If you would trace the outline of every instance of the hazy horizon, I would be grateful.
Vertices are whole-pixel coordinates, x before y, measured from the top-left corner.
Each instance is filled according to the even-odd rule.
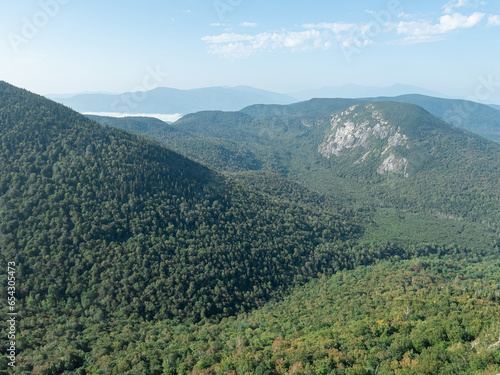
[[[1,79],[34,92],[53,95],[86,92],[121,92],[142,91],[158,87],[169,87],[185,90],[204,87],[244,85],[275,92],[289,94],[300,91],[353,84],[368,87],[387,87],[398,84],[416,86],[448,96],[467,98],[486,103],[500,103],[499,31],[500,23],[500,5],[491,1],[462,0],[442,1],[362,1],[343,3],[321,0],[313,3],[228,0],[203,1],[185,0],[172,3],[155,3],[155,7],[132,1],[87,2],[83,4],[69,0],[42,0],[19,3],[0,0],[3,10],[0,19]]]

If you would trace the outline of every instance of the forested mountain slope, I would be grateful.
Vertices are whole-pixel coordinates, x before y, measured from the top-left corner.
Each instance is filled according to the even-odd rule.
[[[343,201],[353,201],[361,204],[423,210],[436,214],[498,221],[500,185],[497,177],[500,173],[500,148],[497,144],[442,121],[416,105],[396,102],[369,102],[352,99],[316,99],[287,106],[255,105],[238,112],[201,112],[189,115],[163,129],[141,132],[198,161],[218,170],[234,172],[249,170],[262,170],[274,172],[299,182],[318,192],[329,194]]]
[[[15,369],[17,374],[34,367],[40,373],[62,373],[64,369],[78,369],[73,373],[161,374],[224,375],[263,374],[268,375],[291,374],[350,374],[371,375],[380,374],[437,375],[496,375],[500,370],[499,284],[498,248],[473,254],[441,248],[438,255],[397,262],[382,262],[377,265],[342,271],[331,277],[323,277],[298,288],[283,300],[271,302],[254,311],[218,321],[208,321],[198,324],[180,323],[176,321],[145,321],[132,315],[119,320],[96,321],[85,327],[81,327],[82,318],[74,317],[67,321],[60,319],[48,331],[34,319],[25,319],[24,328],[30,335],[26,355]],[[33,350],[33,341],[43,344]]]
[[[153,117],[127,116],[129,117],[115,117],[92,115],[85,115],[90,119],[100,123],[114,127],[121,128],[128,131],[135,132],[150,132],[163,127],[169,123]]]
[[[409,207],[413,205],[428,210],[451,214],[478,220],[483,217],[489,217],[498,221],[500,185],[500,146],[495,143],[441,121],[418,106],[391,102],[380,102],[353,106],[332,118],[331,126],[318,149],[321,155],[328,159],[332,170],[357,182],[368,182],[368,190],[377,191],[375,196],[386,204],[390,201],[396,207]]]
[[[190,317],[196,319],[217,314],[226,315],[255,306],[274,294],[287,289],[290,284],[329,270],[331,258],[342,253],[343,242],[361,232],[359,226],[330,207],[328,211],[249,188],[235,180],[228,179],[159,145],[115,129],[105,128],[62,106],[4,83],[0,83],[0,207],[2,214],[0,225],[1,260],[19,263],[18,277],[22,284],[19,296],[27,315],[34,311],[63,314],[83,314],[97,320],[110,316],[137,314],[147,319]]]

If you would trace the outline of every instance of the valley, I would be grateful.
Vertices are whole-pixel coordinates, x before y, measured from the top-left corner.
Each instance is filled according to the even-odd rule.
[[[500,267],[500,146],[498,142],[500,111],[478,104],[474,114],[461,121],[446,118],[457,101],[414,95],[388,98],[316,99],[290,104],[258,104],[231,111],[214,110],[189,113],[171,124],[149,117],[116,118],[79,114],[66,106],[0,81],[0,256],[2,264],[18,263],[16,300],[19,313],[16,367],[7,372],[7,357],[0,357],[0,374],[335,374],[495,374],[500,372]]]

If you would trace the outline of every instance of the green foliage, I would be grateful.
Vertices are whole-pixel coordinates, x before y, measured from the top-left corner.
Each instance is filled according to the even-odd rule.
[[[446,245],[460,244],[463,247],[471,249],[480,249],[494,246],[498,238],[498,233],[491,227],[485,224],[473,223],[455,218],[440,217],[432,215],[405,211],[401,211],[391,208],[379,209],[371,216],[373,220],[365,225],[365,234],[361,240],[362,243],[378,243],[386,241],[397,243],[406,247],[415,244],[427,244],[436,243]]]
[[[85,115],[90,119],[105,125],[118,128],[132,132],[142,133],[147,132],[153,132],[160,129],[163,130],[169,130],[168,123],[167,123],[156,118],[150,117],[130,116],[118,118],[114,117],[101,116],[95,115]]]
[[[121,318],[132,314],[148,319],[189,317],[195,320],[214,315],[227,315],[254,307],[273,295],[284,293],[293,282],[303,282],[320,272],[329,272],[331,259],[342,253],[343,241],[360,231],[358,226],[334,212],[314,208],[253,190],[235,180],[227,179],[158,145],[117,130],[102,127],[59,105],[3,84],[1,94],[0,118],[2,123],[0,162],[4,167],[0,176],[2,219],[0,226],[2,258],[21,264],[20,278],[24,281],[20,299],[34,308],[53,314],[84,314],[95,322],[109,316]],[[347,260],[341,267],[352,267]]]
[[[172,126],[149,119],[131,119],[109,123],[176,145],[190,155],[224,171],[245,171],[237,174],[220,174],[146,139],[96,123],[59,105],[0,81],[0,263],[17,262],[18,355],[13,373],[54,374],[495,374],[500,371],[499,317],[498,146],[440,122],[416,107],[381,102],[378,108],[417,142],[426,162],[409,179],[380,176],[368,167],[352,168],[356,155],[347,155],[343,163],[321,157],[316,149],[330,127],[329,112],[343,108],[349,101],[316,100],[287,107],[250,107],[239,113],[206,112],[188,116]],[[7,367],[3,355],[0,373]]]
[[[500,312],[498,250],[485,252],[481,261],[475,262],[452,253],[399,262],[382,262],[374,266],[360,267],[353,271],[341,271],[331,277],[323,277],[298,288],[282,300],[268,303],[258,310],[217,321],[207,320],[198,324],[177,323],[170,321],[149,322],[141,320],[127,319],[94,322],[72,339],[65,335],[59,336],[37,329],[35,321],[24,320],[23,328],[38,335],[40,342],[52,342],[58,346],[47,344],[36,349],[36,355],[29,349],[22,361],[24,368],[45,368],[65,352],[80,354],[80,369],[88,373],[138,373],[138,367],[151,374],[360,374],[496,374],[500,369],[500,349],[496,343],[500,335],[498,320]],[[60,328],[73,332],[71,322]],[[72,321],[85,321],[82,317]]]
[[[408,136],[408,146],[396,146],[398,156],[408,160],[407,170],[408,178],[388,173],[381,175],[376,171],[385,158],[372,157],[361,163],[360,159],[368,151],[362,147],[349,149],[340,156],[327,159],[318,153],[318,147],[332,131],[331,119],[333,115],[357,103],[369,103],[358,100],[336,99],[316,99],[286,106],[269,105],[257,105],[246,108],[239,112],[202,112],[189,115],[167,127],[141,133],[162,142],[171,148],[219,171],[236,172],[251,170],[271,171],[298,182],[315,191],[329,195],[342,202],[356,201],[358,205],[385,207],[417,211],[424,211],[432,214],[488,222],[494,226],[500,219],[500,185],[497,177],[500,173],[500,146],[459,128],[447,124],[416,105],[392,102],[377,102],[372,105],[391,125],[401,129],[401,133]],[[382,155],[386,146],[381,141],[374,138],[369,150],[374,154]],[[365,117],[375,126],[371,118],[372,110],[356,109],[357,121]]]
[[[433,115],[453,125],[496,142],[500,142],[500,131],[498,126],[500,122],[500,113],[496,107],[469,101],[438,98],[421,95],[412,94],[399,96],[392,98],[374,98],[369,100],[393,101],[414,104],[420,106]]]

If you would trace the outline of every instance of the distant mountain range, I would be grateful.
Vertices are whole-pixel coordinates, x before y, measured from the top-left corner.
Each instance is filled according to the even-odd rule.
[[[101,93],[91,93],[47,95],[50,99],[65,105],[79,112],[100,114],[109,113],[122,113],[139,115],[150,114],[185,114],[208,110],[236,111],[248,106],[256,104],[289,104],[314,98],[352,98],[375,97],[389,97],[412,94],[416,94],[444,98],[443,94],[414,86],[400,84],[387,87],[368,87],[351,84],[339,87],[329,87],[286,94],[263,90],[247,86],[225,87],[213,87],[185,90],[164,87],[144,92],[130,92],[121,94]]]
[[[69,97],[62,95],[53,95],[48,97],[79,112],[92,112],[142,114],[186,114],[206,110],[214,110],[235,111],[250,105],[259,103],[264,104],[287,104],[298,101],[291,96],[253,88],[246,86],[238,86],[236,87],[212,87],[188,90],[182,90],[164,87],[145,92],[114,94],[82,94]]]

